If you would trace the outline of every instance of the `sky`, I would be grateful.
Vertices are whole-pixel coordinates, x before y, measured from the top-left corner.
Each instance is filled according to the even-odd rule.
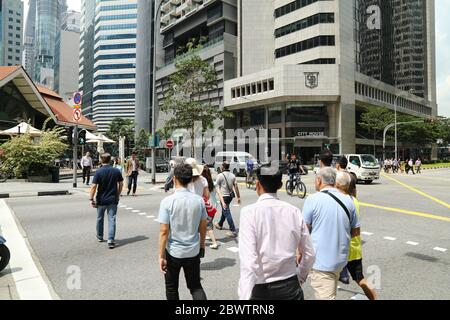
[[[439,115],[450,117],[450,20],[447,15],[450,11],[450,0],[435,0],[436,6],[436,59],[437,79],[438,109]],[[68,7],[72,10],[80,11],[81,4],[81,0],[67,0]],[[25,0],[25,16],[28,12],[28,0]]]

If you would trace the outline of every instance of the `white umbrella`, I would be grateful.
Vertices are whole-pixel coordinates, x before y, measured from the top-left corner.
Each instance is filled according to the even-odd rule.
[[[102,134],[100,134],[97,136],[94,135],[88,132],[87,131],[86,137],[87,143],[100,143],[98,142],[107,143],[114,143],[116,142],[108,138]]]
[[[16,135],[28,133],[32,136],[41,136],[43,132],[33,127],[26,122],[21,122],[20,124],[14,127],[7,130],[1,131],[0,130],[0,135]]]

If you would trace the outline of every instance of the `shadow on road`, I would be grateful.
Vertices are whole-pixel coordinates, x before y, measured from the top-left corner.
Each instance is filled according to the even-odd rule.
[[[236,265],[236,259],[226,258],[219,258],[211,262],[201,264],[201,270],[211,271],[215,271],[224,269],[228,267],[232,267]]]
[[[121,247],[134,243],[141,241],[144,241],[149,239],[148,237],[144,236],[136,236],[134,237],[125,239],[117,240],[117,247]]]
[[[0,272],[0,278],[9,274],[13,274],[14,272],[18,272],[24,270],[21,268],[13,268],[11,269],[7,267],[7,268]]]

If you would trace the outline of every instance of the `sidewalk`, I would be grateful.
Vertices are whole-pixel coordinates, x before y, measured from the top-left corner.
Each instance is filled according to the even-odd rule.
[[[14,280],[12,276],[12,272],[8,266],[6,269],[1,272],[0,273],[0,301],[7,300],[19,300],[19,296],[17,292]]]
[[[64,179],[57,183],[39,183],[6,181],[6,182],[0,184],[0,198],[9,198],[43,196],[47,196],[66,195],[79,192],[85,192],[87,193],[91,186],[82,185],[82,178],[77,178],[77,188],[73,188],[73,179]],[[156,187],[152,185],[152,176],[148,173],[140,170],[138,181],[138,186],[141,191],[150,191]],[[157,173],[156,178],[158,188],[162,187],[166,180],[168,173]],[[127,187],[126,177],[123,185],[125,190]],[[91,175],[91,180],[92,182],[93,175]]]

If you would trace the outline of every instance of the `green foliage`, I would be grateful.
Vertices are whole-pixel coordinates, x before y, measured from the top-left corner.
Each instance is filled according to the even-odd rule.
[[[130,120],[131,119],[118,118],[114,118],[110,125],[106,135],[108,137],[115,141],[119,141],[121,136],[123,137],[127,137],[130,141],[134,141],[134,131],[135,133],[134,121]]]
[[[169,78],[169,88],[165,96],[162,109],[169,117],[165,124],[163,130],[167,132],[172,132],[178,129],[187,129],[190,133],[192,140],[194,136],[194,126],[196,121],[200,122],[203,130],[212,128],[215,120],[220,120],[226,117],[232,117],[231,113],[221,109],[217,106],[211,104],[210,100],[201,100],[202,95],[206,94],[210,91],[218,87],[217,73],[214,67],[196,55],[193,55],[176,63],[176,67],[177,71]]]
[[[374,156],[376,153],[376,144],[377,136],[379,133],[384,131],[385,127],[392,123],[394,120],[394,113],[387,108],[383,107],[367,107],[361,116],[361,120],[359,123],[360,126],[365,129],[373,136],[374,148]]]
[[[141,129],[136,140],[135,146],[135,150],[137,153],[138,158],[142,161],[146,160],[145,159],[145,149],[148,148],[149,142],[150,134],[145,131],[145,129]]]
[[[418,123],[405,124],[401,125],[398,129],[398,137],[400,141],[407,141],[415,145],[422,147],[436,142],[438,138],[438,127],[437,123],[430,123],[426,122],[423,118],[407,115],[399,115],[398,122],[416,122]]]
[[[46,130],[44,124],[44,130],[42,136],[38,138],[34,138],[27,132],[18,136],[13,137],[7,142],[0,147],[3,151],[3,155],[0,159],[0,171],[4,173],[13,173],[16,178],[25,178],[31,175],[44,175],[48,173],[48,169],[52,164],[55,159],[62,155],[67,148],[67,144],[61,141],[60,136],[65,130],[57,127]]]

